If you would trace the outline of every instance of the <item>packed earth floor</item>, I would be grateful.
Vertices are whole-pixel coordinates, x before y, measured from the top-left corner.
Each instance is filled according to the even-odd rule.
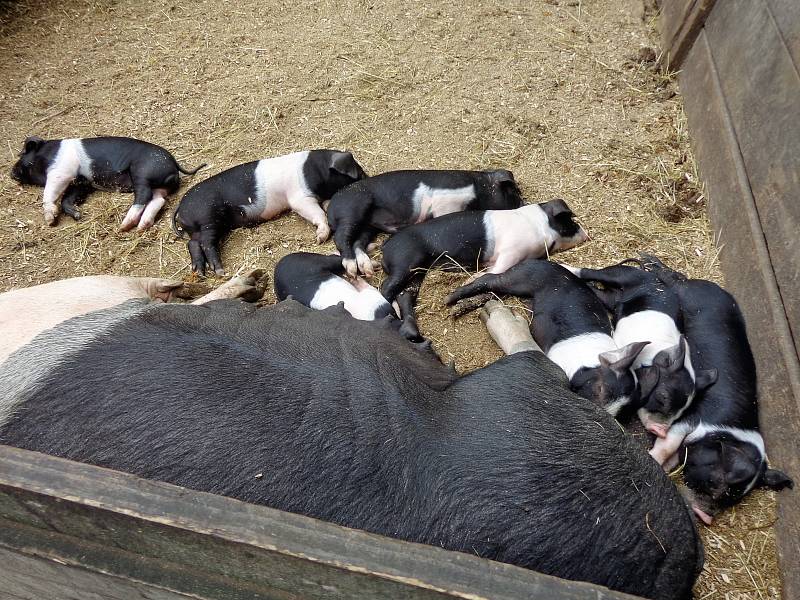
[[[452,1],[313,0],[299,3],[278,0],[49,2],[24,1],[0,4],[0,291],[89,274],[156,276],[193,280],[185,242],[174,236],[168,219],[187,187],[238,163],[310,148],[349,149],[370,174],[401,168],[512,169],[528,202],[565,198],[593,239],[558,258],[573,265],[603,266],[647,250],[688,275],[722,281],[714,245],[674,76],[658,72],[654,13],[645,12],[641,0],[534,0]],[[43,224],[40,188],[21,188],[8,175],[26,136],[56,138],[119,135],[137,137],[165,146],[186,166],[209,163],[171,198],[156,226],[145,233],[117,231],[133,197],[98,191],[84,205],[80,222],[62,215],[56,228]],[[780,598],[774,534],[774,494],[758,490],[708,528],[700,524],[707,560],[695,591],[696,598]],[[454,322],[443,304],[444,296],[467,276],[432,271],[420,295],[420,325],[444,360],[465,372],[494,361],[501,355],[474,312]],[[333,243],[316,246],[314,227],[291,213],[256,228],[235,231],[224,246],[223,259],[229,274],[256,266],[270,273],[279,257],[298,250],[333,252]],[[269,286],[264,302],[276,300]]]

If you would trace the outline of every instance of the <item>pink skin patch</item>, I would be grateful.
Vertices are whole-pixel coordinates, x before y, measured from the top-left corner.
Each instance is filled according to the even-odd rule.
[[[650,422],[646,428],[649,432],[655,435],[660,438],[666,438],[668,430],[668,426],[660,423]]]
[[[356,289],[360,291],[373,287],[365,281],[361,277],[357,277],[352,281],[350,282]]]
[[[692,509],[697,516],[701,520],[709,527],[713,522],[713,517],[709,515],[696,505],[696,504],[692,504]]]

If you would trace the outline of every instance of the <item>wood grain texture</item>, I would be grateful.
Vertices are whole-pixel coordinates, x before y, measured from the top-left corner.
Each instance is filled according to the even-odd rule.
[[[0,598],[7,600],[127,600],[134,598],[145,600],[185,600],[192,597],[137,582],[87,570],[45,559],[24,555],[0,548]]]
[[[706,34],[721,88],[752,193],[778,288],[792,335],[795,356],[800,350],[800,200],[800,78],[781,32],[765,0],[736,0],[720,3],[706,24]],[[800,2],[796,2],[793,23],[790,14],[782,16],[784,31],[800,30]]]
[[[743,3],[719,3],[707,23],[719,47],[714,47],[708,31],[702,31],[684,64],[680,82],[695,153],[709,197],[709,213],[721,250],[720,255],[727,288],[736,296],[745,315],[758,369],[761,423],[771,462],[800,481],[800,460],[796,441],[800,432],[800,368],[792,329],[787,318],[786,293],[778,278],[791,276],[785,271],[775,274],[775,256],[783,256],[787,265],[799,255],[789,255],[794,240],[781,241],[781,236],[797,237],[776,221],[793,219],[800,193],[787,149],[798,142],[793,125],[787,123],[785,111],[773,119],[786,128],[774,128],[770,111],[792,110],[782,90],[773,90],[774,85],[785,85],[787,80],[772,80],[757,72],[751,82],[743,67],[743,55],[754,57],[744,41],[761,46],[761,54],[776,53],[777,57],[764,56],[765,70],[785,69],[791,62],[774,29],[770,35],[762,14],[756,28],[765,36],[760,40],[722,33],[721,21],[716,21],[719,10],[734,10]],[[788,490],[779,494],[778,548],[785,598],[800,597],[800,493]],[[765,138],[762,130],[771,132],[773,139]],[[793,196],[794,206],[783,205]],[[750,101],[742,97],[746,90],[750,92]],[[748,110],[748,101],[759,106]],[[765,8],[762,0],[751,3]],[[723,15],[731,27],[731,15]],[[718,69],[719,62],[725,63],[725,70]]]
[[[339,598],[422,599],[460,598],[597,600],[634,598],[596,586],[568,581],[468,555],[382,537],[259,506],[15,448],[0,445],[0,548],[69,565],[200,598],[251,599]]]
[[[800,72],[800,3],[795,0],[766,0],[766,7],[776,27],[780,33],[781,38],[786,47],[796,71]]]
[[[667,0],[661,3],[661,11],[659,22],[663,54],[660,61],[661,65],[672,70],[679,69],[692,47],[704,24],[707,17],[714,7],[716,0]]]

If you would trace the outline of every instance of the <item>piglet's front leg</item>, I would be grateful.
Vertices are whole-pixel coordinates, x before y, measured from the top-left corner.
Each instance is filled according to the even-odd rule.
[[[674,457],[687,434],[686,432],[677,427],[671,427],[665,437],[657,438],[652,449],[649,452],[650,456],[668,471],[675,467]]]
[[[330,236],[330,228],[328,224],[326,215],[319,203],[318,199],[312,196],[303,196],[298,198],[289,200],[289,205],[292,210],[311,223],[316,227],[317,231],[316,242],[321,244],[328,240]]]
[[[43,213],[45,222],[49,225],[55,225],[60,210],[58,202],[60,198],[73,180],[75,174],[60,170],[53,169],[47,176],[45,187],[43,193]]]

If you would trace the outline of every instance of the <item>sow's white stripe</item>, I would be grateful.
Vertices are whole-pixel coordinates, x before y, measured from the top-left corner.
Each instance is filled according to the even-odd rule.
[[[74,139],[65,139],[60,142],[59,148],[53,161],[48,169],[48,175],[53,174],[57,176],[62,174],[71,178],[81,175],[92,182],[92,162],[85,149],[81,140],[72,138]]]
[[[413,212],[416,222],[421,222],[428,219],[464,210],[467,204],[476,198],[475,188],[473,184],[459,188],[433,188],[421,182],[413,193],[412,200]]]
[[[611,350],[616,350],[617,346],[611,336],[601,333],[593,332],[575,336],[558,342],[551,347],[546,353],[547,357],[558,365],[565,373],[570,380],[579,369],[583,367],[593,368],[600,365],[599,354]]]
[[[340,302],[344,302],[344,308],[355,318],[361,320],[374,320],[376,311],[384,306],[388,307],[388,303],[378,290],[371,288],[360,291],[342,277],[333,276],[321,283],[310,303],[310,308],[320,310],[336,305]]]
[[[150,304],[149,299],[133,299],[116,306],[75,317],[41,333],[9,356],[0,366],[0,426],[6,423],[13,414],[17,407],[24,403],[29,395],[37,390],[38,383],[63,363],[82,353],[86,346],[121,322],[146,310]]]
[[[307,186],[303,173],[303,168],[309,156],[310,151],[302,151],[286,155],[261,160],[257,163],[254,174],[255,182],[255,198],[248,198],[249,202],[244,207],[247,216],[253,218],[262,217],[265,213],[269,215],[275,210],[275,215],[288,207],[288,199],[292,198],[312,195]]]
[[[673,320],[667,314],[653,310],[644,310],[622,318],[617,323],[613,336],[617,346],[621,348],[631,343],[649,340],[651,343],[646,346],[638,356],[634,363],[633,368],[652,365],[654,359],[658,352],[676,345],[679,341],[680,334]]]

